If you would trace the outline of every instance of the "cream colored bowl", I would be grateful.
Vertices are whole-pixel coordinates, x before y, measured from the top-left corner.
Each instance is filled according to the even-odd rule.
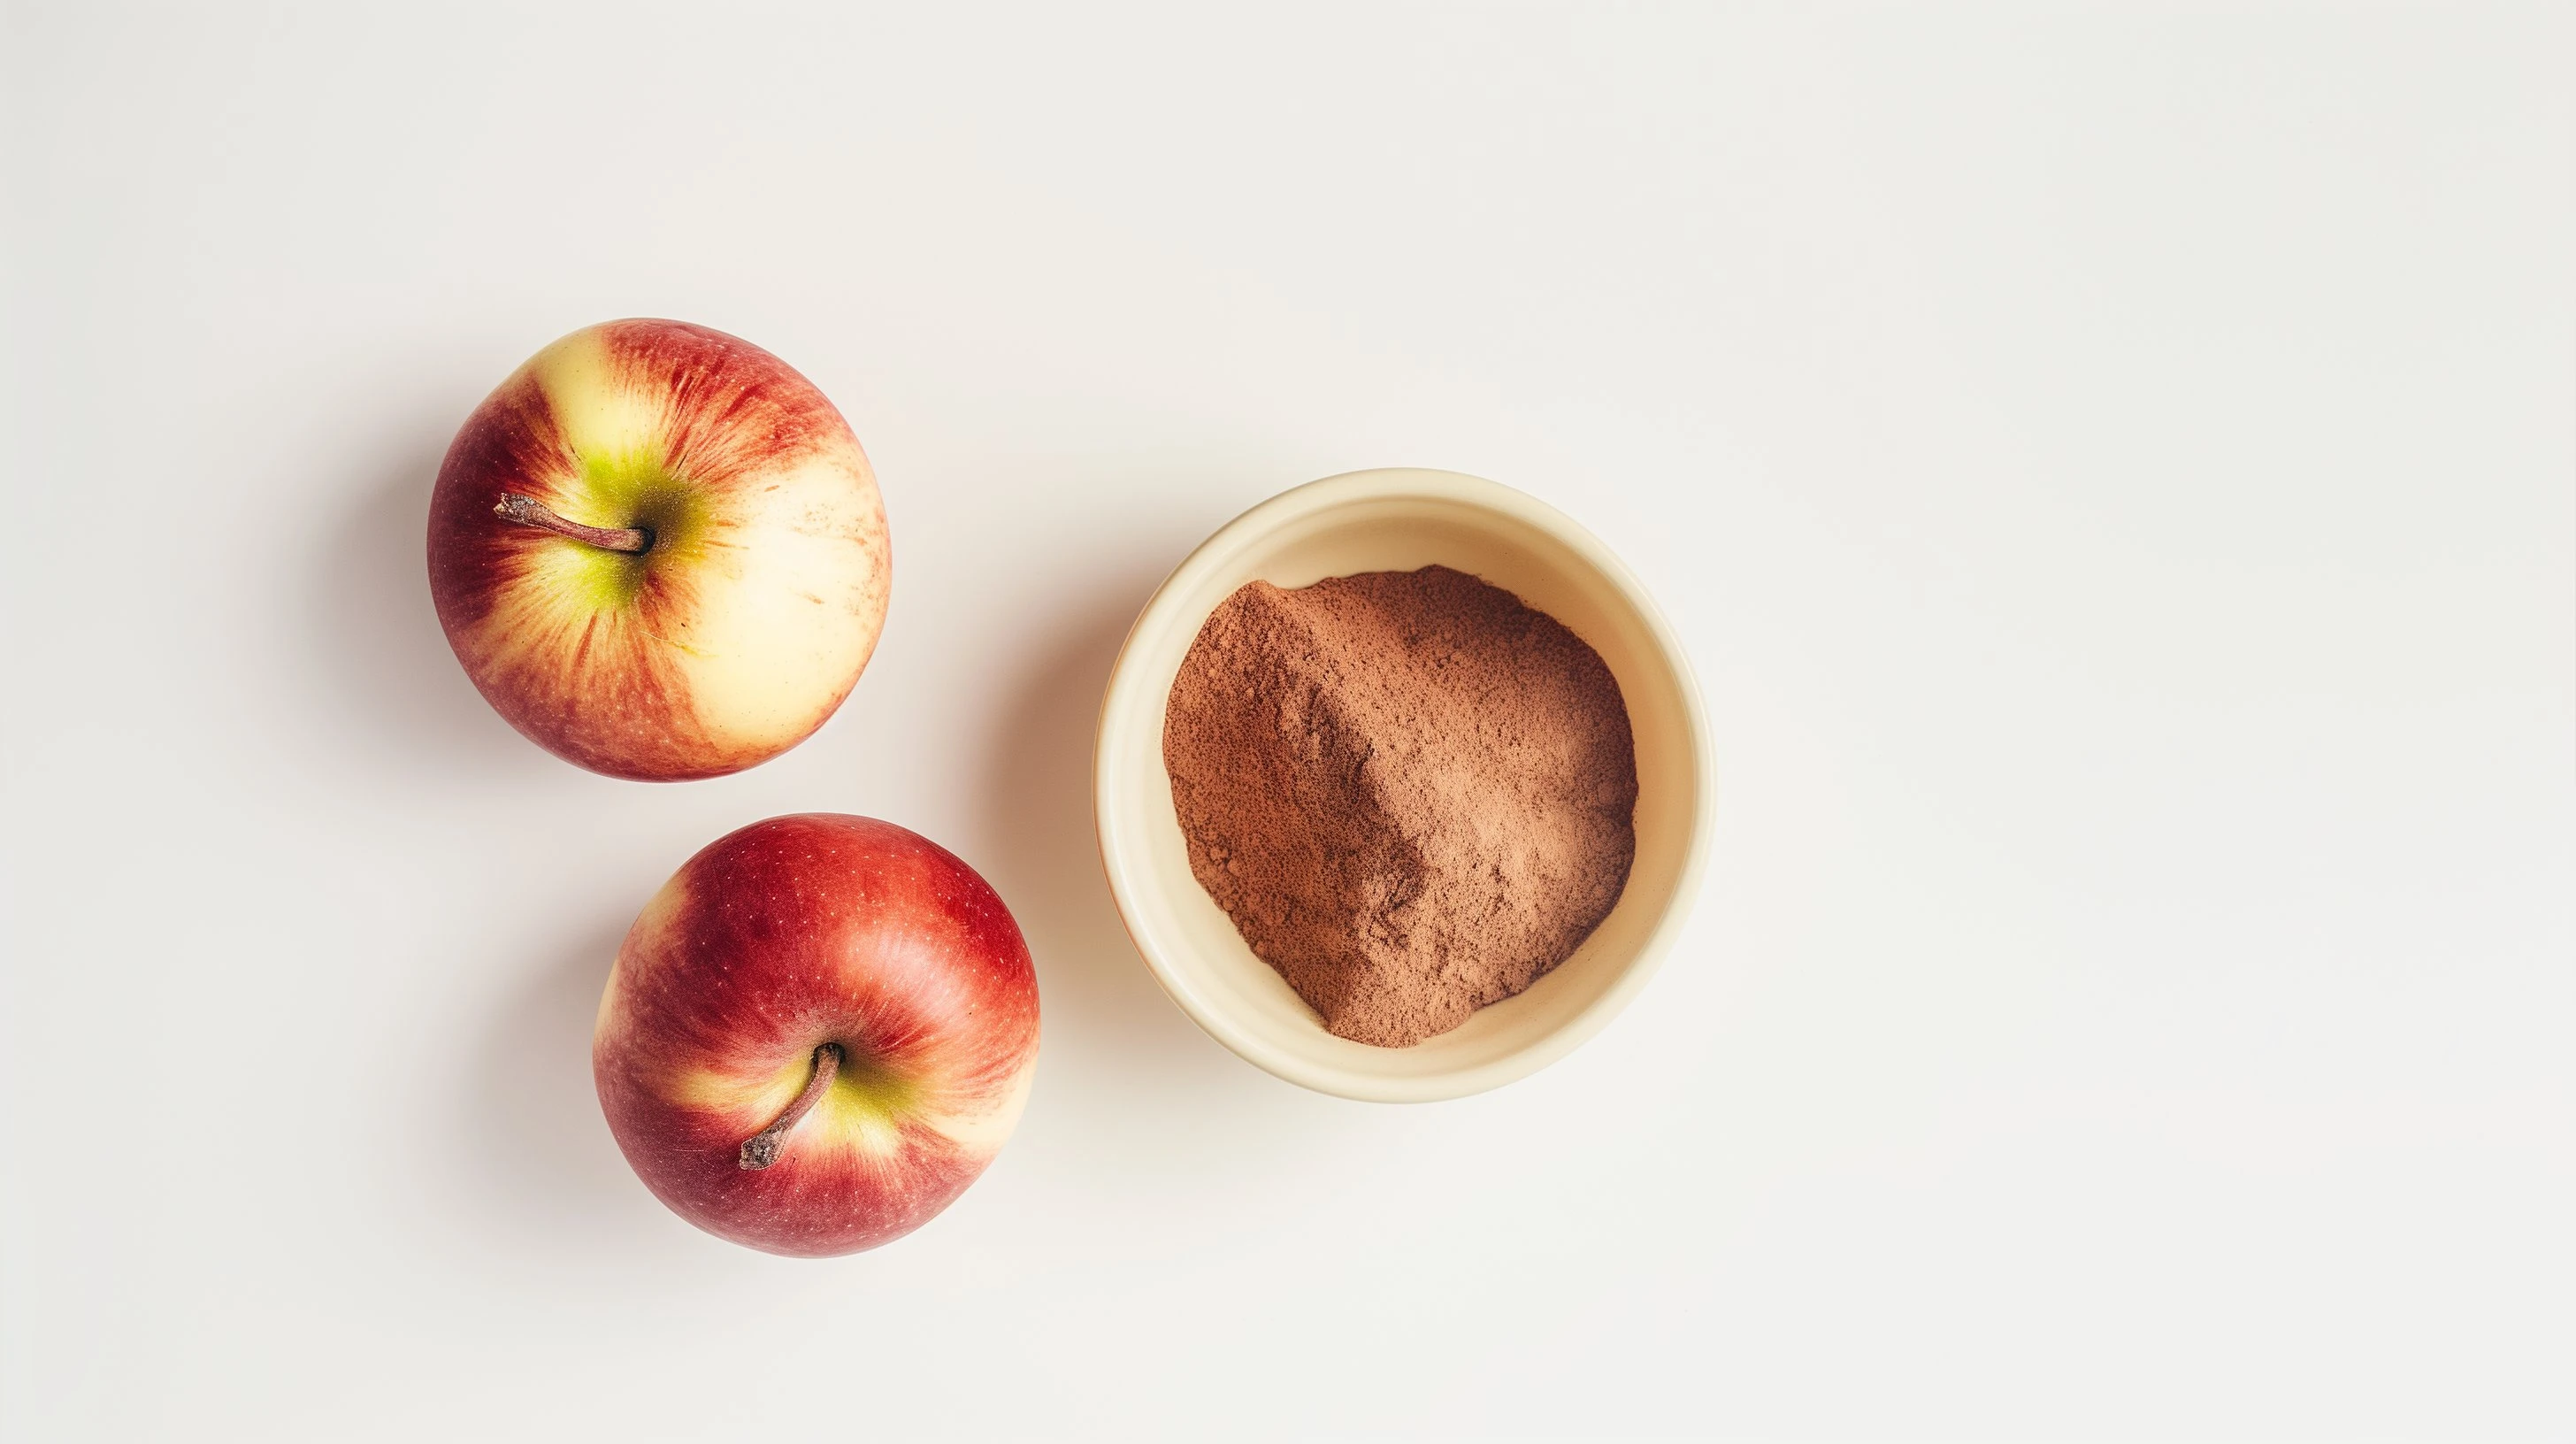
[[[1303,1086],[1354,1099],[1405,1103],[1460,1097],[1514,1081],[1563,1056],[1604,1026],[1643,986],[1682,925],[1705,855],[1713,782],[1700,700],[1681,647],[1637,582],[1600,542],[1552,508],[1502,485],[1446,471],[1391,469],[1346,474],[1295,488],[1242,514],[1193,552],[1149,600],[1120,653],[1105,696],[1095,748],[1095,817],[1108,882],[1132,939],[1168,994],[1208,1033],[1256,1066]],[[1419,568],[1436,562],[1479,576],[1559,619],[1599,652],[1618,681],[1633,724],[1639,785],[1636,861],[1617,907],[1573,956],[1520,995],[1481,1010],[1456,1030],[1395,1050],[1333,1037],[1274,970],[1257,958],[1192,874],[1162,755],[1166,700],[1184,657],[1209,613],[1237,588],[1256,578],[1293,588],[1341,574]]]

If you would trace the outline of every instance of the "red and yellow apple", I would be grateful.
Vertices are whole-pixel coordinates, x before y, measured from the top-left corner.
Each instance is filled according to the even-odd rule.
[[[572,762],[619,778],[677,780],[727,774],[769,759],[813,733],[850,692],[875,647],[889,598],[890,558],[884,510],[871,468],[846,422],[815,385],[765,350],[714,330],[668,320],[621,320],[586,328],[549,345],[510,376],[467,418],[436,479],[428,527],[428,567],[435,606],[450,643],[480,692],[524,735]]]
[[[758,822],[719,839],[690,859],[650,901],[619,949],[593,1038],[595,1084],[622,1153],[652,1192],[682,1217],[713,1234],[773,1253],[820,1257],[868,1249],[907,1234],[941,1211],[977,1178],[1011,1133],[1029,1092],[1039,1037],[1039,1002],[1031,959],[1018,928],[995,892],[964,862],[922,837],[886,822],[846,815],[800,814]]]

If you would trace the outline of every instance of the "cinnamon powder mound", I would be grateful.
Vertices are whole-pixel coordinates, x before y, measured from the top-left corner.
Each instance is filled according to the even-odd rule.
[[[1194,874],[1252,947],[1340,1036],[1388,1048],[1409,1045],[1460,1025],[1477,1009],[1520,992],[1568,957],[1614,907],[1634,859],[1637,784],[1630,722],[1615,679],[1597,653],[1561,623],[1475,576],[1436,566],[1335,578],[1293,591],[1256,581],[1235,592],[1207,619],[1182,665],[1168,701],[1163,751]]]

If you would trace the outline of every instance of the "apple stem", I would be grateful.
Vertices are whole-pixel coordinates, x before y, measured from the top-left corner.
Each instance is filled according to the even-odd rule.
[[[785,1137],[817,1103],[836,1076],[842,1060],[843,1051],[839,1043],[825,1043],[816,1048],[813,1059],[814,1071],[802,1092],[770,1125],[741,1144],[737,1160],[742,1170],[763,1170],[776,1162]]]
[[[606,549],[631,554],[644,552],[652,543],[650,532],[633,528],[597,528],[569,521],[532,498],[520,494],[504,493],[493,509],[494,514],[513,523],[553,532]]]

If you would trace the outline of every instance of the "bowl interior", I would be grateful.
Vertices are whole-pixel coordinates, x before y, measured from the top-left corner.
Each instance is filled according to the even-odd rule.
[[[1572,1049],[1627,1002],[1678,925],[1697,870],[1707,783],[1696,692],[1664,626],[1626,571],[1596,540],[1533,498],[1489,482],[1437,471],[1380,471],[1327,479],[1281,495],[1237,519],[1192,555],[1148,604],[1121,654],[1105,701],[1095,762],[1096,803],[1104,863],[1129,932],[1169,993],[1206,1030],[1250,1061],[1294,1082],[1335,1094],[1386,1102],[1458,1097],[1519,1078]],[[1363,571],[1413,569],[1436,563],[1474,574],[1556,617],[1598,651],[1618,681],[1634,732],[1639,783],[1636,860],[1620,902],[1576,954],[1520,995],[1480,1010],[1463,1026],[1405,1049],[1383,1049],[1337,1038],[1249,946],[1192,874],[1161,754],[1166,701],[1181,662],[1209,613],[1239,586],[1258,578],[1286,588]]]

